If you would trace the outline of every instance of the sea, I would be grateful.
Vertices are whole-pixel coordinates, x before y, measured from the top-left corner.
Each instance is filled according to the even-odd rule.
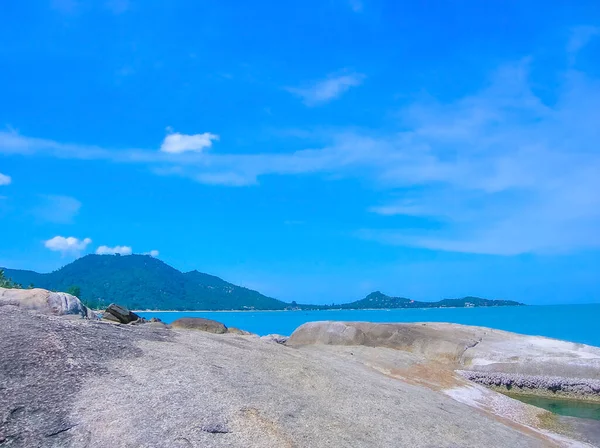
[[[261,335],[274,334],[291,335],[296,328],[305,323],[315,321],[346,321],[391,322],[446,322],[487,327],[529,335],[543,336],[596,346],[600,346],[600,304],[587,304],[583,305],[562,305],[498,307],[405,309],[383,310],[337,310],[315,311],[257,311],[173,312],[157,311],[137,312],[144,318],[157,317],[167,324],[182,317],[203,317],[219,321],[230,327],[235,327]]]

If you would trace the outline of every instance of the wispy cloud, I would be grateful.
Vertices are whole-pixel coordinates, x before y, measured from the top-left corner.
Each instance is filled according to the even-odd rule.
[[[131,6],[130,0],[108,0],[105,4],[106,8],[114,14],[117,15],[123,14],[129,10]]]
[[[52,0],[51,3],[52,8],[62,13],[67,14],[72,14],[78,11],[80,5],[78,0]]]
[[[77,199],[68,196],[54,195],[43,195],[41,198],[41,203],[32,210],[33,215],[42,220],[48,222],[65,224],[72,223],[75,216],[78,214],[82,204]]]
[[[159,251],[157,250],[152,250],[148,252],[143,253],[145,254],[143,255],[149,255],[154,258],[155,258],[159,256]]]
[[[363,4],[362,0],[349,0],[348,3],[350,7],[353,11],[357,13],[362,12],[363,8]]]
[[[63,255],[70,254],[76,255],[87,248],[87,246],[93,241],[89,238],[85,238],[81,240],[75,237],[70,237],[56,236],[44,242],[44,246],[49,249],[53,251],[61,252]]]
[[[567,51],[572,63],[574,61],[575,57],[578,52],[589,43],[590,40],[596,36],[600,35],[600,27],[592,26],[580,26],[573,28],[570,38],[567,45]]]
[[[443,103],[427,97],[409,105],[400,112],[397,131],[384,135],[379,132],[335,131],[328,136],[326,144],[318,148],[290,152],[242,154],[195,150],[171,153],[154,150],[113,151],[99,147],[71,145],[22,136],[14,132],[0,132],[0,152],[31,154],[40,152],[58,157],[111,160],[115,162],[148,164],[154,173],[184,176],[206,184],[235,186],[256,185],[262,176],[319,173],[325,176],[368,178],[381,192],[381,200],[369,210],[380,215],[385,230],[363,229],[359,236],[389,244],[398,244],[445,250],[500,254],[514,254],[528,252],[566,251],[600,246],[600,195],[600,126],[600,81],[573,70],[561,74],[562,83],[553,87],[556,100],[548,105],[531,88],[529,65],[536,62],[525,60],[505,65],[492,74],[487,87],[466,97]],[[396,215],[418,216],[438,223],[433,230],[421,229],[407,232]]]
[[[331,75],[325,79],[315,82],[303,87],[297,87],[287,88],[288,91],[302,98],[304,103],[308,106],[318,106],[329,102],[341,96],[351,88],[361,85],[365,78],[364,74],[354,73]]]
[[[8,185],[12,182],[12,178],[10,176],[0,173],[0,186],[4,185]]]

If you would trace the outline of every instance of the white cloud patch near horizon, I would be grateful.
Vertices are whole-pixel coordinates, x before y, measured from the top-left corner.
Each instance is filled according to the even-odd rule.
[[[122,246],[116,245],[118,246],[111,247],[104,245],[102,245],[97,248],[96,253],[98,255],[117,255],[115,254],[124,255],[132,255],[132,248],[129,246]]]
[[[200,152],[211,147],[214,141],[218,141],[220,136],[207,132],[206,133],[191,135],[187,135],[179,133],[169,133],[165,138],[160,149],[163,152],[173,154],[180,154],[186,152]]]
[[[286,88],[286,90],[302,98],[304,104],[310,107],[315,106],[322,105],[340,97],[351,88],[361,85],[365,78],[365,75],[357,73],[347,73],[349,74],[331,75],[323,80],[318,81],[304,87],[296,87]]]
[[[60,252],[64,255],[65,254],[78,254],[82,251],[86,249],[87,247],[92,241],[90,238],[84,238],[83,240],[73,237],[56,236],[44,242],[44,246],[50,250]]]
[[[555,100],[550,104],[535,93],[530,78],[530,65],[536,62],[532,59],[506,64],[492,73],[486,87],[467,96],[446,102],[423,98],[405,106],[398,115],[397,130],[389,132],[344,130],[330,132],[327,144],[319,148],[290,152],[242,154],[209,152],[177,154],[141,150],[113,151],[92,146],[80,146],[26,137],[14,132],[0,132],[0,152],[31,155],[40,152],[57,156],[148,164],[155,173],[187,177],[206,184],[236,186],[257,185],[261,176],[315,174],[369,180],[381,193],[381,198],[369,211],[381,215],[382,229],[361,229],[356,236],[384,243],[451,251],[505,255],[525,253],[566,252],[600,247],[600,177],[600,87],[600,80],[572,69],[560,74],[563,82],[550,86]],[[396,216],[408,215],[433,221],[438,225],[407,231]]]
[[[145,252],[144,255],[150,255],[150,256],[155,258],[159,256],[159,251],[157,250],[150,250],[152,251]]]
[[[0,186],[8,185],[11,184],[12,180],[12,179],[10,176],[0,173]]]

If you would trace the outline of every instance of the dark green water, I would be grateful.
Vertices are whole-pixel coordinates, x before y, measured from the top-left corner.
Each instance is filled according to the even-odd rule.
[[[531,405],[542,408],[559,415],[567,416],[590,419],[600,420],[600,403],[585,402],[572,400],[551,398],[552,397],[542,397],[514,394],[508,394],[510,397]]]

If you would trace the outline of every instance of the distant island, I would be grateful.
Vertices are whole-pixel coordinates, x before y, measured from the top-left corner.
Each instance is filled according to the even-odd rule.
[[[116,302],[131,309],[142,310],[170,310],[179,311],[202,310],[318,310],[341,309],[391,309],[414,308],[470,307],[520,306],[524,304],[507,300],[492,300],[475,297],[467,297],[456,299],[446,299],[435,302],[416,301],[406,298],[388,296],[378,291],[372,293],[360,300],[342,304],[320,305],[289,303],[264,295],[256,291],[232,284],[218,277],[196,271],[183,273],[161,261],[148,255],[95,255],[91,253],[51,273],[39,273],[32,271],[3,268],[5,276],[23,287],[33,286],[50,290],[70,292],[78,297],[91,308],[102,309],[112,302]]]

